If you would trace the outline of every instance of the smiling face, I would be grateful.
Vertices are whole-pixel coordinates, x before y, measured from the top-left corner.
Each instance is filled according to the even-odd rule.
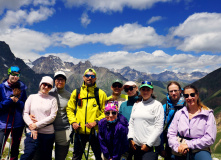
[[[110,111],[106,111],[105,113],[105,117],[107,120],[108,121],[115,121],[113,120],[117,119],[118,112],[116,111],[108,110]]]
[[[180,87],[175,84],[171,84],[168,88],[168,92],[171,100],[175,105],[179,100],[180,98],[181,90],[178,88]]]
[[[96,78],[95,73],[91,72],[87,72],[83,77],[83,79],[85,83],[86,86],[89,87],[93,86],[95,84],[96,80]]]
[[[140,88],[140,93],[144,101],[149,99],[151,96],[153,92],[153,89],[152,89],[148,87],[144,87]]]
[[[130,86],[126,85],[128,86],[124,86],[124,90],[127,94],[129,97],[135,96],[137,93],[138,87],[136,86]]]
[[[10,74],[8,79],[10,83],[14,83],[18,81],[19,79],[20,74],[17,72],[12,72],[14,73]]]
[[[55,86],[59,89],[63,89],[65,86],[65,80],[62,76],[58,76],[57,78],[56,76],[55,82]]]
[[[40,92],[44,94],[48,94],[49,92],[52,88],[51,84],[46,83],[42,83],[40,86]]]
[[[111,89],[113,92],[112,94],[116,96],[119,96],[120,95],[122,90],[123,90],[123,85],[120,83],[116,82],[112,84]]]
[[[196,94],[195,90],[192,88],[187,88],[189,89],[185,89],[184,92],[185,101],[186,101],[188,107],[192,108],[193,107],[197,107],[198,106],[197,101],[199,97],[198,94]]]

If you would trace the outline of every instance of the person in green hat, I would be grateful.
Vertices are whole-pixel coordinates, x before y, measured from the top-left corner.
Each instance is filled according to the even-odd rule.
[[[121,94],[121,93],[123,89],[123,81],[118,79],[115,79],[112,84],[111,88],[112,92],[112,95],[107,98],[108,100],[112,100],[111,99],[115,101],[118,101],[118,105],[120,108],[121,103],[127,100],[128,100],[128,96],[124,94]]]

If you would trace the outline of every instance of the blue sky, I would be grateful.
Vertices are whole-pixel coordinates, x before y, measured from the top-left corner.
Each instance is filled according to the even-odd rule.
[[[93,65],[102,67],[119,69],[128,66],[137,70],[149,73],[158,73],[167,70],[178,72],[186,72],[199,71],[210,72],[220,67],[221,63],[221,4],[221,0],[114,0],[18,0],[0,0],[0,40],[6,42],[10,47],[15,56],[24,59],[33,61],[41,56],[53,55],[58,56],[64,61],[72,62],[76,64],[80,61],[89,60]]]

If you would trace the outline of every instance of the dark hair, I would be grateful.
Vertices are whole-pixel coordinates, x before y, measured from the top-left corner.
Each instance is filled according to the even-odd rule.
[[[181,89],[181,87],[179,83],[175,81],[170,81],[168,85],[167,86],[167,91],[169,92],[168,88],[169,88],[170,85],[174,84],[178,86],[180,91]]]
[[[188,86],[185,86],[183,91],[184,93],[186,89],[192,89],[196,92],[194,93],[198,95],[197,104],[200,110],[202,109],[200,108],[206,109],[204,110],[209,110],[209,108],[202,103],[199,97],[199,92],[197,88],[195,86],[191,85],[186,85]]]
[[[20,82],[16,81],[18,82],[13,83],[11,86],[12,90],[13,89],[17,88],[20,89]]]

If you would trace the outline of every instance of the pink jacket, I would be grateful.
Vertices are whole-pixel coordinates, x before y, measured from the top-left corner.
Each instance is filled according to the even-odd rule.
[[[56,98],[53,97],[47,94],[43,94],[39,92],[37,93],[39,94],[34,94],[30,95],[25,103],[24,111],[23,114],[23,118],[25,122],[28,126],[32,123],[33,123],[29,116],[30,114],[34,115],[38,122],[36,122],[37,128],[38,133],[49,134],[53,134],[54,132],[54,128],[52,122],[55,120],[58,108]],[[27,132],[30,132],[29,128],[26,128]]]
[[[190,120],[189,119],[187,107],[184,107],[178,111],[175,115],[173,120],[168,130],[168,134],[167,134],[169,146],[175,151],[178,152],[178,148],[179,144],[177,140],[177,135],[179,132],[179,135],[184,137],[193,138],[190,140],[186,140],[186,142],[189,148],[194,149],[200,149],[211,146],[214,142],[216,138],[216,134],[217,132],[215,119],[212,110],[203,110],[203,109],[194,117]]]

